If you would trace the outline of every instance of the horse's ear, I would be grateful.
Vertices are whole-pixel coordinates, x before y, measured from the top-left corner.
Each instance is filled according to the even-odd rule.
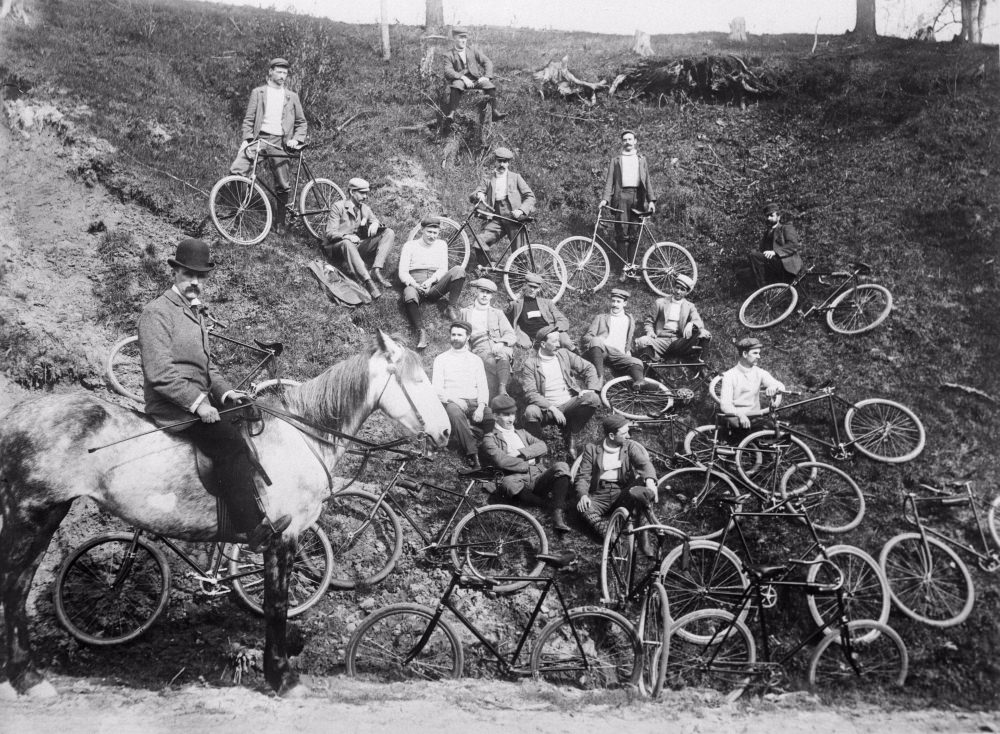
[[[382,330],[378,328],[377,333],[377,342],[379,350],[385,354],[388,362],[394,364],[399,362],[402,358],[404,354],[404,347],[398,343]]]

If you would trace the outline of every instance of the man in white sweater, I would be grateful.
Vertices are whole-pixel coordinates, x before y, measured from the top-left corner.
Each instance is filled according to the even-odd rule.
[[[450,326],[450,349],[435,357],[432,368],[432,384],[450,419],[452,435],[452,444],[457,444],[469,467],[478,468],[478,445],[484,430],[489,431],[493,429],[493,416],[488,406],[489,396],[487,378],[483,361],[468,349],[468,340],[473,328],[467,321],[453,321]]]

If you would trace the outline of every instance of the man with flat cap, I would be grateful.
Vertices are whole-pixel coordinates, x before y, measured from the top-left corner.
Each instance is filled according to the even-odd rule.
[[[528,242],[512,242],[519,228],[518,220],[530,215],[535,206],[536,197],[521,175],[508,169],[515,155],[507,147],[498,147],[494,152],[494,164],[492,173],[483,179],[469,198],[471,202],[477,203],[489,213],[485,224],[481,232],[481,240],[486,250],[492,252],[492,245],[505,236],[512,240],[511,250]],[[478,253],[478,245],[476,255],[484,265],[489,264],[487,259]]]
[[[506,113],[499,111],[497,104],[497,89],[491,78],[493,74],[493,62],[479,48],[468,46],[468,29],[456,25],[452,30],[454,47],[444,58],[444,75],[448,84],[449,97],[444,111],[446,122],[453,120],[463,93],[468,89],[479,89],[488,97],[482,104],[491,106],[492,121],[498,121],[506,117]]]
[[[632,248],[636,245],[639,234],[638,223],[643,215],[637,212],[655,213],[656,194],[651,182],[649,172],[649,165],[644,155],[638,153],[636,144],[637,140],[635,132],[627,129],[621,132],[622,152],[610,161],[607,172],[603,197],[599,204],[599,209],[610,206],[621,211],[613,214],[615,219],[620,221],[615,226],[617,247],[622,256],[628,259]]]
[[[214,463],[211,493],[222,498],[233,528],[252,545],[259,546],[274,533],[281,533],[289,526],[291,518],[285,514],[271,522],[261,508],[255,484],[256,469],[248,448],[233,420],[233,413],[220,415],[219,408],[237,406],[247,395],[232,388],[213,363],[206,321],[208,312],[201,300],[204,286],[216,264],[211,261],[209,246],[197,238],[180,241],[174,257],[167,259],[172,271],[173,286],[144,307],[139,320],[138,333],[144,380],[145,412],[161,427],[189,420],[193,422],[167,430],[179,433],[200,448]]]
[[[749,263],[758,288],[770,283],[789,282],[801,271],[803,265],[800,255],[800,246],[794,226],[790,223],[782,223],[781,208],[775,203],[767,203],[762,211],[768,227],[759,245],[758,251],[748,254]]]
[[[498,289],[494,282],[486,278],[478,278],[469,284],[473,292],[474,302],[460,311],[460,318],[473,326],[469,344],[471,351],[483,360],[487,375],[491,382],[491,391],[503,395],[507,394],[507,387],[510,379],[513,354],[512,347],[516,340],[513,328],[503,311],[492,306],[491,302]]]
[[[610,293],[610,307],[608,312],[595,316],[588,330],[581,339],[582,356],[595,366],[599,378],[603,380],[605,362],[609,365],[615,374],[628,374],[636,387],[641,387],[644,382],[644,366],[641,360],[631,355],[631,349],[636,325],[633,316],[625,311],[630,295],[629,291],[619,288],[613,288]]]
[[[671,286],[671,296],[656,299],[655,313],[644,317],[644,334],[635,339],[635,353],[647,361],[661,361],[671,357],[683,358],[689,356],[702,358],[711,340],[711,334],[704,324],[696,307],[687,298],[694,286],[694,281],[686,274],[677,274]]]
[[[496,495],[499,499],[512,500],[518,504],[551,508],[554,530],[566,533],[569,529],[565,522],[564,506],[570,485],[570,467],[566,462],[556,461],[546,468],[539,460],[548,453],[548,447],[544,442],[524,430],[515,428],[514,424],[517,407],[514,399],[507,395],[497,395],[490,404],[495,420],[495,428],[483,437],[480,450],[483,465],[495,467],[503,471],[504,475],[496,487]]]
[[[270,60],[267,83],[254,89],[251,93],[242,126],[243,142],[237,155],[230,168],[230,174],[247,175],[252,167],[253,150],[247,146],[251,141],[260,140],[260,154],[267,159],[273,176],[276,197],[275,232],[281,235],[285,231],[286,207],[288,202],[290,162],[284,149],[295,151],[304,143],[307,131],[307,123],[301,102],[297,94],[286,87],[290,63],[282,57]]]
[[[569,322],[552,300],[541,295],[544,279],[536,273],[525,273],[521,294],[508,306],[506,314],[515,330],[516,345],[523,349],[530,349],[533,344],[540,329],[546,326],[554,326],[559,330],[562,347],[575,352],[576,346],[568,332]]]
[[[720,386],[720,406],[722,413],[726,415],[727,441],[733,443],[749,434],[754,419],[762,415],[760,396],[762,389],[772,400],[772,408],[780,404],[785,385],[759,366],[763,345],[757,338],[745,337],[738,341],[736,345],[739,355],[738,364],[723,373]]]
[[[484,366],[481,359],[469,351],[468,343],[472,328],[468,322],[457,320],[450,324],[449,337],[450,349],[438,355],[433,361],[431,382],[449,417],[451,425],[451,443],[459,449],[468,466],[478,468],[478,444],[484,430],[492,430],[493,416],[488,406],[488,385]],[[482,428],[473,429],[473,424]]]
[[[575,477],[574,486],[577,497],[577,508],[587,523],[602,537],[607,530],[609,515],[620,505],[634,510],[637,506],[649,510],[650,504],[657,502],[656,473],[645,448],[630,438],[629,421],[616,413],[603,418],[601,430],[603,438],[600,442],[587,445],[582,451],[580,464]]]
[[[388,288],[390,284],[382,272],[394,241],[394,231],[382,225],[367,203],[370,187],[366,180],[356,177],[348,181],[348,198],[332,205],[326,228],[325,235],[321,248],[325,256],[335,264],[345,265],[347,270],[364,285],[373,298],[381,297],[380,285]],[[367,268],[370,262],[372,271]]]
[[[562,433],[567,452],[572,458],[576,457],[576,434],[582,430],[601,404],[598,394],[601,384],[593,365],[561,346],[559,330],[553,326],[544,326],[536,335],[537,350],[530,353],[521,366],[519,373],[519,382],[528,403],[523,416],[525,429],[540,439],[542,426],[556,424]]]
[[[418,334],[417,349],[425,349],[428,344],[426,331],[424,327],[420,307],[422,301],[438,302],[441,307],[445,309],[447,318],[451,320],[459,320],[458,300],[465,283],[466,273],[460,266],[449,268],[447,243],[440,237],[440,219],[435,216],[425,216],[421,221],[421,230],[417,239],[406,242],[401,248],[398,269],[398,276],[403,286],[402,294],[404,311],[411,326]]]

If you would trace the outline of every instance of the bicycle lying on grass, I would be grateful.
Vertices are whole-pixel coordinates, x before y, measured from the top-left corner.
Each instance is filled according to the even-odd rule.
[[[916,532],[907,532],[894,536],[883,547],[879,557],[879,563],[888,581],[891,598],[898,608],[911,619],[934,627],[945,628],[961,624],[969,617],[975,601],[975,590],[969,569],[955,550],[961,550],[975,557],[980,568],[986,573],[996,573],[1000,568],[1000,527],[997,516],[1000,506],[1000,496],[994,498],[987,512],[987,523],[994,545],[989,544],[978,504],[969,481],[951,483],[965,491],[956,492],[923,484],[919,486],[933,496],[921,497],[911,492],[903,499],[903,515],[907,522],[916,526]],[[928,525],[919,508],[923,506],[933,508],[970,507],[976,522],[978,546],[965,543]]]
[[[70,553],[59,568],[54,585],[54,600],[57,619],[74,637],[87,644],[102,646],[121,644],[135,639],[149,630],[166,609],[171,585],[171,568],[162,550],[143,535],[143,531],[137,529],[128,533],[111,533],[91,538]],[[201,593],[210,596],[224,595],[232,590],[240,602],[251,611],[263,615],[264,565],[262,554],[250,552],[243,544],[210,543],[207,561],[203,564],[168,537],[151,536],[176,554],[191,570],[188,575],[199,582]],[[314,525],[301,534],[289,581],[289,617],[298,616],[315,605],[329,587],[333,566],[332,549],[323,531]]]
[[[506,677],[534,676],[555,684],[576,686],[585,689],[614,689],[635,685],[641,672],[642,647],[630,623],[618,613],[598,607],[587,606],[570,609],[557,580],[560,572],[575,566],[575,552],[567,551],[560,555],[540,555],[539,559],[552,570],[546,577],[485,578],[456,569],[435,608],[417,604],[395,604],[379,609],[361,623],[350,637],[345,653],[346,674],[391,681],[414,679],[433,680],[462,677],[465,657],[462,643],[452,626],[442,617],[446,609],[478,640],[483,651],[496,660],[501,673]],[[538,599],[511,652],[506,640],[493,641],[456,606],[452,596],[457,588],[484,594],[511,582],[536,584],[541,587]],[[552,588],[560,605],[553,618],[542,630],[533,644],[528,664],[518,663]]]
[[[622,376],[606,381],[600,393],[602,403],[616,413],[634,420],[656,419],[665,415],[678,403],[688,403],[696,397],[696,389],[707,385],[709,395],[715,403],[719,403],[718,384],[721,377],[701,359],[699,350],[676,361],[654,362],[644,362],[645,385],[637,391],[630,376]]]
[[[857,335],[875,328],[887,318],[892,308],[893,300],[891,293],[881,285],[860,282],[860,278],[870,273],[872,267],[862,262],[851,263],[848,271],[816,272],[813,266],[800,272],[791,283],[778,283],[766,285],[752,293],[741,306],[739,316],[741,323],[751,329],[762,329],[777,325],[789,317],[796,308],[799,298],[797,287],[806,277],[812,276],[825,285],[829,285],[824,277],[842,278],[819,305],[813,305],[799,313],[800,322],[813,313],[825,313],[828,326],[835,332],[847,335]]]

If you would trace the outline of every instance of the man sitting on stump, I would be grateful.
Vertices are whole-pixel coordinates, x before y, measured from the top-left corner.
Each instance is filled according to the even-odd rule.
[[[457,26],[451,30],[455,45],[447,55],[444,62],[444,74],[449,86],[449,97],[444,111],[446,124],[453,121],[455,112],[466,89],[478,89],[484,92],[487,98],[482,104],[491,106],[492,121],[499,121],[507,115],[498,110],[496,85],[490,80],[493,75],[493,62],[479,49],[468,45],[468,29]]]

